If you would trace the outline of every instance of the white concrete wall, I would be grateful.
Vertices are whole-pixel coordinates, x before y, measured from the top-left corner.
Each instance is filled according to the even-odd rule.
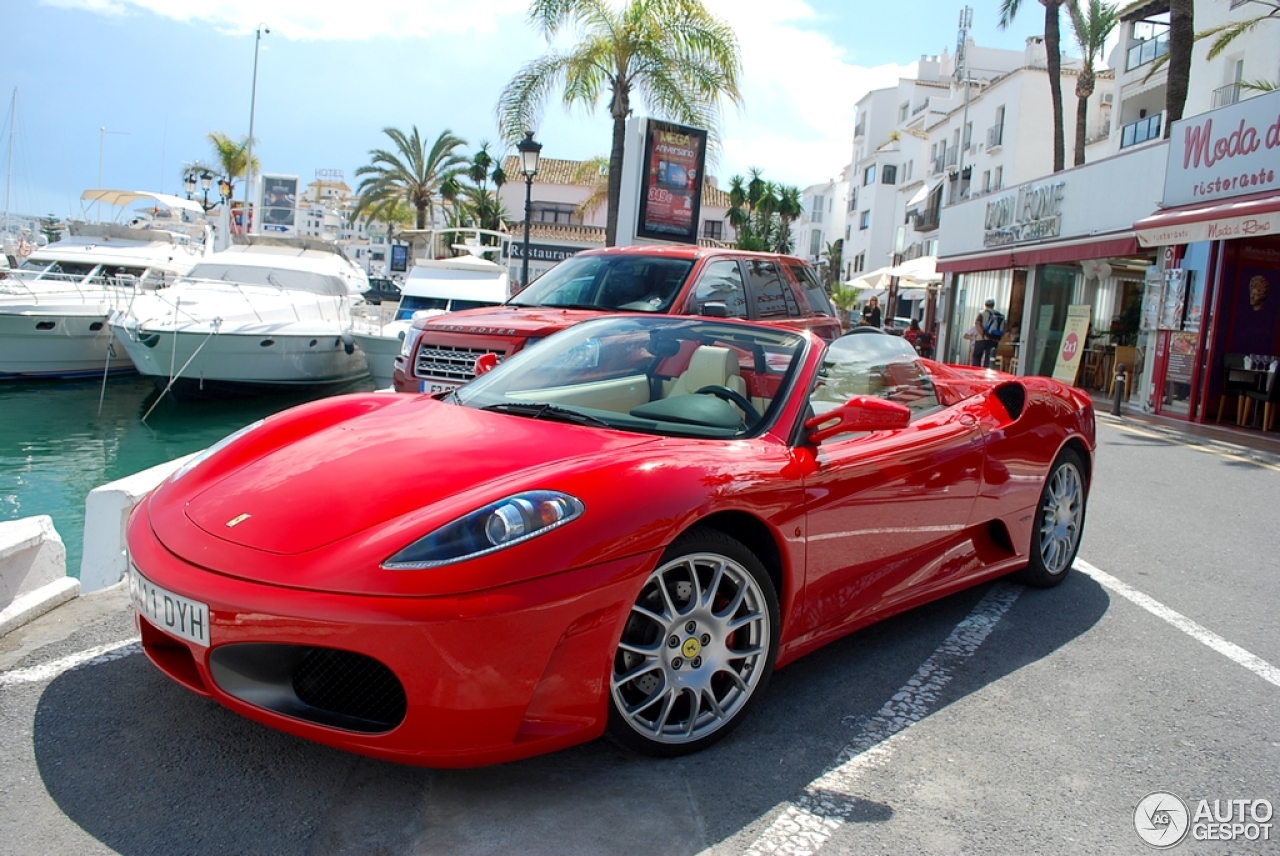
[[[79,591],[79,582],[66,576],[66,552],[64,543],[46,514],[12,521],[0,522],[0,636],[75,597]]]
[[[129,515],[138,501],[194,455],[188,455],[96,488],[87,496],[82,559],[80,571],[80,586],[84,594],[112,586],[123,578],[128,566],[125,548],[125,529]]]

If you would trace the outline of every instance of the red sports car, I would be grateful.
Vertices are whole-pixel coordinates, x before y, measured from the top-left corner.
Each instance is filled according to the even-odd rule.
[[[1016,571],[1029,585],[1054,586],[1067,574],[1080,543],[1092,463],[1094,420],[1088,397],[1059,382],[925,362],[902,339],[869,330],[827,343],[804,331],[711,318],[614,315],[570,328],[506,360],[464,387],[438,397],[370,394],[327,399],[278,414],[233,435],[184,466],[139,505],[128,526],[131,590],[145,652],[172,679],[254,720],[332,746],[393,760],[439,766],[479,765],[527,757],[610,734],[624,745],[659,756],[693,752],[719,740],[739,724],[764,691],[772,670],[869,623],[976,583]]]

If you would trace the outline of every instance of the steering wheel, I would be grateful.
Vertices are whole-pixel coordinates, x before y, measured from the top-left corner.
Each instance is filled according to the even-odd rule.
[[[741,409],[747,417],[750,424],[760,421],[761,416],[749,399],[736,391],[721,385],[712,385],[700,387],[694,394],[709,394],[734,404]]]

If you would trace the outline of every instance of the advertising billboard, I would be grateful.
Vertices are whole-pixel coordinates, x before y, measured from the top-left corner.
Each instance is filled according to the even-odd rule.
[[[260,232],[264,234],[291,235],[296,233],[297,222],[298,176],[291,176],[264,174],[262,178],[262,200],[259,205],[260,215]]]
[[[707,131],[650,119],[645,139],[639,213],[636,233],[639,237],[696,244],[703,182],[707,139]]]
[[[391,247],[391,256],[390,269],[394,272],[406,272],[408,268],[408,254],[409,246],[401,244],[393,244]]]

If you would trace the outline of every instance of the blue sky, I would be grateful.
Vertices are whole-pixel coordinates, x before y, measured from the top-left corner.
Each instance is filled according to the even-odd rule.
[[[475,148],[484,140],[502,154],[493,113],[499,92],[519,67],[548,49],[527,24],[527,0],[380,0],[365,4],[327,0],[5,0],[3,22],[8,38],[0,57],[0,154],[11,212],[82,217],[80,193],[99,184],[118,189],[180,192],[183,164],[213,158],[206,134],[218,130],[238,138],[248,133],[256,26],[267,24],[258,59],[253,148],[265,171],[298,175],[307,183],[320,168],[341,170],[351,187],[370,150],[388,143],[382,128],[416,126],[429,139],[448,127]],[[873,3],[848,0],[705,0],[707,7],[733,25],[742,47],[744,106],[725,108],[722,153],[712,173],[723,182],[756,166],[770,179],[802,186],[833,178],[850,158],[854,104],[865,92],[909,75],[919,56],[955,50],[960,3],[949,0]],[[567,114],[557,100],[549,104],[537,134],[544,156],[579,159],[607,153],[611,130],[603,102],[596,112]],[[1009,30],[998,29],[998,1],[973,7],[973,38],[983,46],[1016,49],[1043,30],[1043,8],[1029,0]],[[8,104],[17,88],[16,123],[10,124]]]

